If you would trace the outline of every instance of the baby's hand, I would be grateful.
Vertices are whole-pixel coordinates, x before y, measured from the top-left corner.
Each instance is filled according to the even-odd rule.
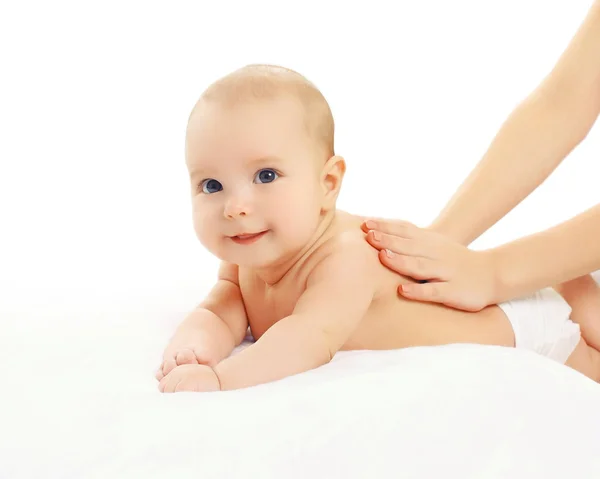
[[[175,368],[182,365],[195,365],[202,364],[210,366],[216,365],[219,361],[217,357],[216,352],[208,348],[202,347],[196,347],[189,345],[177,345],[176,343],[168,346],[163,355],[163,361],[157,371],[155,377],[159,382]]]
[[[208,366],[196,364],[185,364],[187,365],[178,366],[169,372],[159,383],[159,390],[164,393],[169,393],[186,391],[199,392],[205,392],[220,391],[220,382],[216,374],[212,368]]]

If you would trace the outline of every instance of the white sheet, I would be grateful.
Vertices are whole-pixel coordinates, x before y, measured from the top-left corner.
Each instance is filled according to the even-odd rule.
[[[0,411],[0,478],[216,478],[396,477],[411,478],[452,477],[470,478],[531,477],[600,477],[600,386],[576,372],[533,353],[500,348],[464,345],[380,352],[348,352],[337,355],[333,362],[323,368],[268,385],[227,393],[160,395],[153,374],[165,340],[180,314],[99,312],[48,316],[11,315],[0,341],[2,376],[2,407]]]

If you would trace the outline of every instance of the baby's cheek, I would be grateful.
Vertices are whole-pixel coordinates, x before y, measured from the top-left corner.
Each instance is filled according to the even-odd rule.
[[[206,236],[199,236],[199,240],[202,246],[210,253],[219,259],[225,261],[231,262],[235,262],[233,257],[231,255],[232,252],[230,248],[226,243],[227,239],[222,237],[218,238],[215,238],[214,235],[208,235]]]
[[[210,228],[210,222],[200,215],[194,214],[193,224],[196,235],[201,244],[206,248],[211,251],[218,247],[217,243],[218,233],[215,228]]]
[[[194,214],[193,221],[193,225],[196,236],[201,243],[203,242],[204,230],[203,225],[200,219]]]
[[[303,246],[312,236],[318,224],[317,218],[313,215],[309,214],[306,207],[293,210],[289,210],[286,215],[282,216],[280,225],[282,225],[281,230],[283,231],[287,241],[295,246]]]

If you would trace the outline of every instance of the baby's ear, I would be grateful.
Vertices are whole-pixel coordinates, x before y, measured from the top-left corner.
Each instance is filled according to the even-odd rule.
[[[330,158],[324,165],[321,176],[321,185],[323,189],[324,199],[323,210],[329,210],[335,207],[335,203],[341,187],[342,182],[346,169],[346,165],[344,160],[341,156],[335,155]]]

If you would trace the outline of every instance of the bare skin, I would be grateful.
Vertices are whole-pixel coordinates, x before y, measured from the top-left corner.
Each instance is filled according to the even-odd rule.
[[[459,342],[467,342],[514,347],[514,335],[509,322],[500,308],[493,306],[477,313],[468,313],[430,303],[415,303],[398,296],[392,287],[398,276],[379,264],[376,253],[367,246],[366,250],[372,259],[371,280],[374,291],[374,297],[364,316],[340,349],[345,350],[368,349],[372,350],[393,349],[415,346],[438,345]],[[322,260],[322,256],[330,254],[330,250],[336,242],[336,237],[343,234],[354,237],[357,243],[364,240],[360,225],[364,219],[338,210],[335,219],[328,230],[319,240],[312,253],[300,259],[275,286],[268,286],[249,270],[239,269],[240,287],[253,337],[258,340],[276,322],[291,313],[304,291],[303,287],[315,264]],[[401,278],[404,283],[415,282],[408,278]]]
[[[198,350],[207,351],[216,345],[228,345],[221,356],[203,363],[213,365],[212,371],[190,354],[182,366],[175,366],[157,376],[162,392],[219,390],[246,387],[284,377],[293,370],[299,354],[293,359],[286,353],[303,349],[306,355],[314,355],[310,342],[295,346],[302,338],[293,335],[294,331],[279,339],[280,354],[274,357],[246,354],[254,345],[236,356],[226,359],[233,348],[240,342],[248,325],[258,345],[264,335],[277,323],[293,315],[296,306],[306,292],[305,284],[317,265],[339,246],[339,238],[343,236],[345,242],[351,241],[364,248],[370,256],[369,278],[375,294],[363,316],[349,333],[339,350],[381,350],[460,343],[470,343],[514,347],[515,339],[511,325],[503,311],[498,306],[490,306],[477,312],[467,312],[432,303],[413,302],[395,294],[393,286],[399,277],[381,264],[376,253],[366,244],[360,226],[365,219],[337,210],[334,220],[306,253],[296,261],[276,284],[268,284],[249,269],[225,264],[221,272],[221,277],[228,277],[239,284],[238,305],[245,308],[238,307],[238,314],[227,316],[229,327],[207,337],[206,347],[198,343]],[[565,364],[595,380],[600,380],[600,354],[582,340]],[[579,296],[580,304],[573,300],[575,319],[578,311],[585,308],[583,296]],[[410,278],[401,278],[404,284],[414,283]],[[216,297],[210,309],[218,310]],[[232,341],[232,331],[237,331],[237,339]],[[324,291],[331,296],[333,291]]]
[[[486,251],[474,251],[466,247],[503,217],[540,185],[588,134],[600,114],[600,0],[595,0],[575,34],[550,72],[507,118],[481,160],[448,202],[429,228],[417,230],[404,222],[379,220],[369,229],[376,229],[381,235],[381,241],[372,244],[379,248],[388,248],[397,253],[392,260],[381,254],[381,261],[392,270],[430,282],[399,289],[399,293],[412,300],[431,301],[470,311],[571,281],[578,283],[592,281],[588,274],[600,269],[600,204],[592,207],[573,218],[550,228]],[[600,317],[594,321],[587,317],[589,337],[596,346],[600,348]],[[595,293],[600,302],[600,288]]]
[[[202,245],[222,260],[218,281],[205,300],[181,323],[167,347],[157,377],[162,392],[232,390],[270,382],[323,366],[340,350],[389,349],[457,343],[470,343],[514,347],[515,339],[510,322],[501,309],[493,305],[476,312],[466,312],[431,303],[414,302],[396,295],[398,276],[379,261],[378,252],[369,245],[361,228],[365,219],[337,210],[336,203],[346,168],[344,159],[333,153],[333,119],[322,95],[295,73],[252,69],[240,71],[211,87],[190,116],[186,138],[186,162],[190,176],[194,229]],[[600,375],[596,351],[583,344],[578,355],[569,359],[568,365],[595,378]],[[240,344],[249,326],[256,342],[238,354],[229,356],[236,345]],[[400,277],[401,283],[412,284],[411,278]]]

